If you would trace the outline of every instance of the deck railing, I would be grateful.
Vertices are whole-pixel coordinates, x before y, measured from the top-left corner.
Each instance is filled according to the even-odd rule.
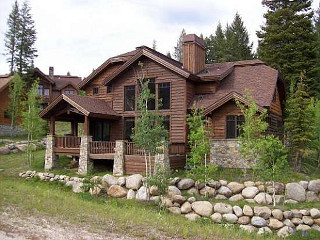
[[[64,136],[60,137],[55,137],[55,147],[60,148],[80,148],[81,140],[81,138],[77,136]]]
[[[134,142],[127,142],[126,146],[127,148],[126,154],[129,155],[144,155],[144,151],[137,146],[136,146]]]
[[[93,154],[102,154],[111,153],[115,153],[115,142],[107,141],[93,141],[91,142],[90,143],[90,153]]]

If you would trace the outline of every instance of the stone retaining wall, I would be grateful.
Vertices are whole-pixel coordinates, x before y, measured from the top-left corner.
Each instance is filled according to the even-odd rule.
[[[12,129],[10,125],[6,125],[0,124],[0,136],[9,136],[13,137],[26,135],[27,134],[25,130],[18,126],[17,126],[13,128]]]
[[[223,181],[209,181],[206,187],[204,183],[198,183],[191,179],[186,179],[174,178],[170,180],[170,184],[167,195],[161,198],[158,196],[157,187],[151,186],[148,190],[144,185],[144,176],[137,174],[125,177],[115,177],[108,174],[102,177],[96,176],[90,179],[60,175],[55,175],[52,173],[44,173],[31,171],[18,174],[24,178],[40,177],[40,180],[53,182],[58,181],[70,186],[75,193],[88,191],[93,195],[105,194],[110,197],[143,200],[160,201],[163,206],[167,207],[170,212],[176,214],[180,214],[192,221],[202,217],[211,219],[213,223],[226,224],[239,224],[241,229],[251,232],[257,231],[258,234],[276,232],[278,236],[285,237],[297,230],[307,230],[314,229],[320,231],[320,210],[315,208],[299,210],[295,209],[283,211],[281,209],[265,206],[272,203],[271,195],[269,195],[271,184],[259,182],[249,182],[240,183]],[[276,183],[276,190],[278,193],[286,191],[284,195],[277,195],[278,203],[282,202],[287,203],[298,203],[296,199],[303,200],[302,188],[304,190],[305,200],[309,192],[313,192],[318,198],[313,200],[319,201],[320,183],[320,179],[308,182],[304,181],[297,183],[289,183],[285,185],[281,183]],[[231,201],[243,200],[260,205],[253,207],[246,205],[242,207],[225,203],[213,203],[209,201],[204,201],[202,195],[206,195],[215,199],[223,199]],[[298,196],[294,196],[293,192],[297,192]]]
[[[0,139],[0,144],[1,142],[5,143],[5,146],[1,147],[0,148],[0,155],[9,154],[11,153],[24,152],[26,151],[28,142],[26,141],[19,141],[15,142],[11,140],[7,139]],[[33,141],[32,143],[34,148],[37,149],[43,149],[46,145],[46,139],[42,139],[44,140],[37,141]]]

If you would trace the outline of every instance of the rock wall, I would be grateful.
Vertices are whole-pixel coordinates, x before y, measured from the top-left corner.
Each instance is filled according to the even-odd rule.
[[[211,140],[210,158],[210,162],[219,166],[227,168],[250,168],[254,162],[249,162],[245,160],[244,160],[239,151],[240,144],[238,140],[230,139],[225,139],[223,140]]]
[[[27,134],[25,130],[18,126],[17,126],[12,129],[10,125],[6,125],[0,124],[0,136],[9,136],[13,137],[26,135]]]
[[[27,141],[19,141],[15,142],[11,140],[7,139],[0,139],[0,143],[5,143],[5,146],[1,147],[0,148],[0,155],[8,154],[12,153],[25,152],[27,148]],[[47,139],[45,137],[43,140],[37,141],[33,141],[32,144],[35,150],[36,149],[42,149],[46,147],[46,143]]]

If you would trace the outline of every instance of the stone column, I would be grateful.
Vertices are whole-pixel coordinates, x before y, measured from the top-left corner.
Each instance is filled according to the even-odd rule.
[[[116,140],[115,152],[114,157],[113,174],[115,176],[120,176],[124,175],[124,163],[126,151],[126,141],[124,140]]]
[[[85,135],[81,137],[80,152],[79,162],[78,173],[82,175],[86,175],[89,171],[91,171],[93,166],[92,162],[89,157],[90,149],[90,143],[92,140],[92,136],[89,136]]]
[[[167,145],[165,144],[164,144],[160,147],[159,148],[159,153],[155,155],[154,172],[155,174],[157,170],[157,168],[161,167],[165,168],[170,169],[169,156],[169,149]]]
[[[55,138],[55,136],[53,135],[47,135],[46,149],[45,156],[45,170],[50,170],[57,166],[57,164],[58,156],[54,154]]]

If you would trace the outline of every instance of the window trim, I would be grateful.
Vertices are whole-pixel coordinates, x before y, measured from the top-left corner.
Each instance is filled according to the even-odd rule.
[[[226,139],[237,139],[240,135],[240,132],[238,135],[238,122],[242,122],[243,123],[245,119],[244,119],[244,115],[239,114],[237,115],[226,115],[225,122],[225,135]],[[228,120],[228,117],[235,117],[235,126],[236,128],[234,130],[235,136],[234,138],[232,137],[228,137],[228,121],[232,122],[230,121],[232,120]],[[238,118],[239,118],[242,117],[243,119],[242,121],[238,120]]]
[[[124,96],[123,94],[123,111],[126,112],[131,112],[136,111],[137,107],[136,105],[137,103],[137,89],[136,85],[132,84],[127,84],[129,85],[124,85],[123,92]],[[133,110],[126,110],[126,88],[128,87],[134,87],[134,96],[133,100],[134,98]]]
[[[161,82],[157,83],[156,92],[156,102],[157,106],[156,106],[159,111],[170,111],[172,107],[172,100],[171,102],[172,98],[171,99],[172,90],[171,92],[172,86],[170,85],[172,85],[170,81],[164,81],[166,82]],[[163,84],[169,84],[170,88],[169,93],[169,108],[160,108],[159,105],[159,101],[160,85]]]
[[[92,90],[92,94],[94,95],[98,95],[99,93],[99,87],[93,87]]]

